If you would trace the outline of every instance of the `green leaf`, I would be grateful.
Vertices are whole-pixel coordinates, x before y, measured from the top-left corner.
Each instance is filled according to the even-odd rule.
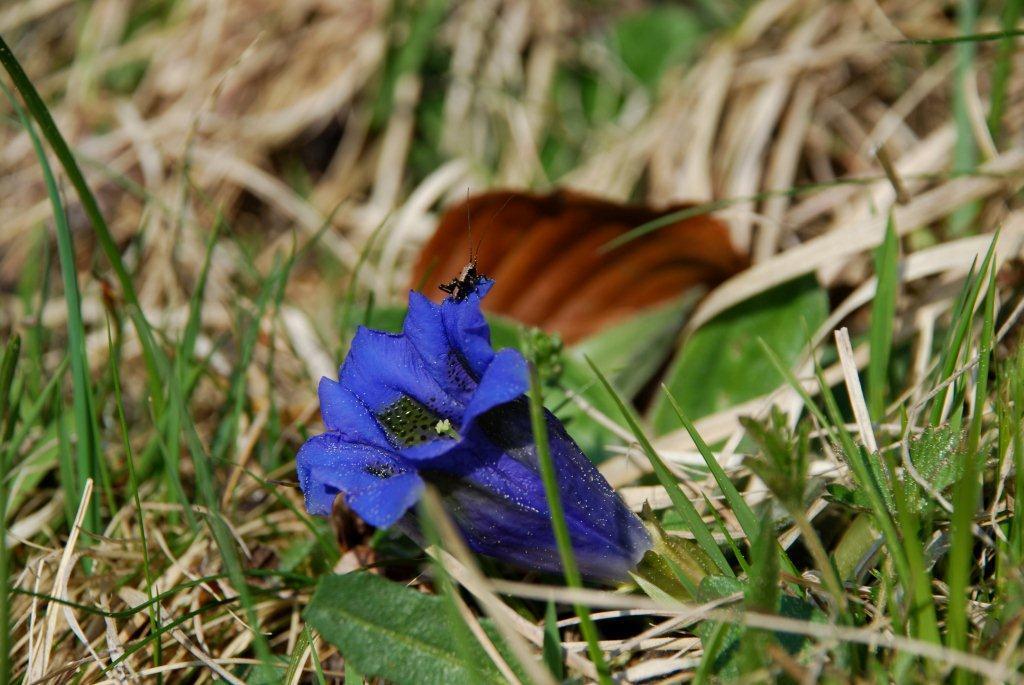
[[[735,624],[721,624],[710,621],[704,621],[697,626],[694,631],[710,654],[710,664],[702,664],[702,668],[724,680],[731,680],[740,676],[739,665],[740,639],[745,631],[743,626]],[[707,576],[702,582],[699,589],[697,599],[701,603],[711,602],[745,590],[745,584],[736,578],[721,576]],[[712,644],[715,649],[708,649]]]
[[[626,16],[613,27],[611,40],[612,48],[618,55],[624,65],[642,84],[651,89],[655,88],[660,77],[667,67],[686,60],[693,54],[702,32],[700,22],[690,11],[676,6],[662,5]]]
[[[545,614],[545,620],[543,640],[543,659],[552,675],[560,682],[564,679],[563,651],[558,624],[557,612],[554,602],[548,602]]]
[[[700,666],[724,682],[731,682],[739,677],[741,672],[743,644],[755,633],[768,631],[750,630],[738,624],[726,624],[704,621],[693,630],[706,647],[713,645],[711,664]],[[774,609],[781,617],[826,624],[828,617],[811,602],[788,594],[775,594]],[[751,597],[750,583],[724,576],[707,576],[701,583],[697,598],[698,602],[704,603],[719,599],[741,592],[747,597]],[[772,631],[769,635],[801,663],[811,663],[816,658],[814,641],[805,636],[776,631]],[[776,564],[766,554],[760,557],[769,564]]]
[[[834,483],[826,485],[826,493],[825,498],[830,502],[843,505],[855,510],[865,512],[871,512],[871,501],[862,489],[855,489],[839,483]]]
[[[786,366],[796,362],[805,345],[808,333],[822,324],[829,313],[826,292],[809,276],[785,283],[737,305],[717,316],[693,334],[684,344],[681,352],[667,374],[666,386],[679,403],[685,415],[694,420],[731,407],[774,390],[784,381],[757,341],[762,338]],[[652,422],[656,433],[663,434],[678,428],[678,416],[664,396],[658,396],[652,411]]]
[[[757,538],[752,542],[750,554],[751,564],[747,586],[744,591],[744,605],[747,610],[763,613],[775,613],[780,600],[779,583],[779,558],[775,551],[776,537],[768,507],[762,513]],[[768,658],[768,648],[773,642],[771,632],[749,628],[741,646],[741,655],[742,667],[745,673],[753,673],[766,665]]]
[[[745,604],[748,609],[759,612],[775,612],[780,597],[779,586],[779,570],[778,557],[775,553],[775,534],[768,509],[761,516],[759,534],[752,544],[751,551],[751,567],[748,587],[745,590]]]
[[[949,425],[941,427],[928,427],[910,443],[910,458],[919,476],[940,494],[960,478],[964,467],[961,431]],[[837,483],[826,485],[826,498],[835,503],[844,505],[859,511],[871,511],[871,500],[863,488],[853,488]],[[934,505],[932,498],[916,481],[905,474],[900,477],[906,505],[912,513],[923,514]],[[896,513],[895,495],[886,484],[880,483],[882,496],[889,513]]]
[[[570,348],[570,352],[581,362],[587,356],[604,370],[612,382],[621,392],[623,396],[632,399],[651,380],[668,357],[687,316],[691,312],[696,301],[695,294],[687,294],[666,304],[647,309],[628,319],[581,341]]]
[[[367,676],[377,676],[398,684],[445,685],[451,683],[504,683],[504,679],[478,643],[471,643],[471,654],[465,656],[457,647],[454,627],[441,597],[426,595],[369,573],[356,572],[348,574],[324,576],[304,613],[305,620],[342,654],[359,672]],[[483,618],[480,623],[492,641],[505,654],[499,635],[490,622]],[[475,663],[466,663],[470,655]]]
[[[942,492],[959,479],[964,470],[964,456],[962,450],[962,433],[950,426],[936,427],[928,426],[910,445],[911,460],[920,476],[938,492]],[[915,513],[923,513],[931,498],[913,481],[908,479],[913,486],[906,489],[908,504]]]

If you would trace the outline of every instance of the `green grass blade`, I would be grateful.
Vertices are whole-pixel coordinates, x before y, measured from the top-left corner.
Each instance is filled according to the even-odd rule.
[[[987,251],[980,268],[976,273],[972,272],[965,283],[962,295],[954,312],[954,316],[947,342],[943,350],[940,365],[940,374],[936,381],[943,384],[954,372],[973,319],[974,310],[984,279],[984,275],[988,272],[993,261],[1000,232],[997,230]],[[934,399],[930,416],[930,423],[935,426],[941,421],[943,408],[949,387],[944,385]]]
[[[988,270],[988,289],[985,302],[982,333],[979,348],[979,362],[977,376],[975,401],[968,436],[963,475],[954,486],[952,525],[947,577],[950,598],[957,598],[950,602],[947,612],[947,643],[950,648],[963,651],[967,649],[968,635],[967,601],[960,598],[967,598],[972,568],[974,543],[973,524],[980,494],[980,477],[984,459],[979,449],[982,416],[988,393],[987,383],[996,314],[995,295],[995,268]],[[966,682],[967,673],[958,672],[957,681]]]
[[[703,645],[703,653],[693,681],[695,685],[704,685],[712,681],[715,664],[720,655],[720,649],[725,638],[729,633],[732,626],[725,622],[715,624],[710,637]]]
[[[14,375],[21,352],[21,339],[16,333],[5,345],[4,352],[0,359],[0,434],[3,434],[5,426],[13,422],[15,413],[11,405],[11,396],[14,385]]]
[[[9,453],[11,461],[8,466],[13,465],[13,458],[19,451],[24,442],[37,424],[44,410],[48,406],[61,382],[69,364],[69,360],[66,356],[53,372],[46,385],[42,387],[35,400],[24,412],[21,418],[20,425],[15,433],[7,439],[3,447]],[[7,427],[13,429],[13,423]]]
[[[303,664],[306,658],[305,652],[308,648],[312,652],[310,641],[311,641],[311,634],[308,627],[300,632],[297,638],[286,670],[281,681],[287,683],[299,682],[300,674]]]
[[[992,138],[998,144],[1002,136],[1002,121],[1006,102],[1007,86],[1012,69],[1012,62],[1016,51],[1015,44],[1016,36],[1004,35],[1000,40],[994,67],[990,92],[990,109],[987,123]],[[1007,0],[1003,9],[1002,24],[1005,33],[1013,32],[1019,20],[1024,9],[1024,0]]]
[[[544,632],[542,649],[544,662],[557,681],[562,682],[565,676],[561,641],[558,623],[556,605],[552,602],[548,602],[545,614]]]
[[[543,399],[541,382],[535,365],[530,362],[530,416],[541,476],[551,515],[553,529],[567,586],[580,589],[583,585],[581,575],[576,564],[550,449]],[[580,628],[586,641],[589,655],[597,670],[599,681],[604,685],[610,685],[612,681],[607,664],[598,642],[598,633],[586,606],[577,602],[574,607],[580,622]]]
[[[1007,361],[1007,391],[1008,401],[1003,404],[1010,418],[1009,424],[1011,433],[1010,440],[1012,445],[1015,476],[1014,480],[1015,492],[1024,492],[1024,433],[1019,428],[1024,420],[1024,348],[1018,348],[1016,355]],[[1015,498],[1011,528],[1011,548],[1015,561],[1020,562],[1024,557],[1024,515],[1019,498]]]
[[[40,95],[5,41],[0,36],[0,63],[8,73],[16,89],[23,98],[26,108],[39,125],[41,133],[50,146],[75,190],[102,250],[113,268],[124,297],[128,303],[142,309],[131,278],[122,260],[116,243],[72,151],[60,132]],[[155,360],[147,356],[146,360],[151,392],[156,402],[161,394],[161,380],[156,370]],[[135,322],[147,329],[151,328],[142,314]]]
[[[70,148],[61,134],[40,95],[5,41],[0,36],[0,62],[8,73],[15,87],[25,101],[26,107],[38,124],[43,135],[59,160],[81,201],[86,215],[93,227],[102,248],[114,269],[127,300],[138,307],[139,303],[131,278],[124,265],[115,241],[107,226],[97,202],[90,189]]]
[[[313,637],[313,633],[307,625],[303,631],[307,634],[311,650],[311,659],[313,664],[317,685],[327,685],[326,680]],[[345,665],[345,676],[347,682],[351,669],[354,680],[361,684],[362,682],[362,676],[353,668],[348,664]]]
[[[873,422],[880,422],[884,416],[887,378],[893,338],[896,301],[898,292],[899,244],[892,214],[890,214],[884,240],[877,250],[875,258],[875,267],[877,282],[876,294],[872,305],[870,331],[870,355],[867,377],[867,403],[870,417]]]
[[[641,428],[636,418],[607,379],[588,356],[586,360],[618,407],[635,437],[651,463],[655,474],[659,482],[665,489],[677,512],[687,525],[699,545],[724,575],[734,578],[735,574],[715,540],[710,530],[688,498],[683,494],[675,477],[657,453]]]
[[[0,440],[0,544],[4,549],[0,556],[0,654],[5,655],[13,654],[12,641],[13,636],[10,626],[11,613],[10,592],[11,555],[6,550],[7,531],[8,471],[8,447]],[[16,335],[6,345],[0,361],[0,435],[6,433],[8,424],[13,427],[17,406],[10,400],[17,362],[20,355],[21,341]],[[0,685],[7,685],[13,680],[12,659],[2,658],[0,662]]]
[[[690,436],[721,491],[744,533],[752,540],[758,534],[758,519],[716,459],[711,449],[703,439],[692,422],[686,415],[666,384],[662,384],[662,388],[679,420]]]
[[[153,566],[150,561],[143,505],[139,492],[139,483],[135,467],[135,461],[131,445],[121,389],[120,373],[115,355],[109,354],[109,366],[118,420],[122,438],[122,442],[129,478],[129,485],[138,520],[140,543],[143,562],[143,573],[146,580],[146,591],[148,599],[153,600],[155,580],[153,574]],[[149,611],[152,631],[159,630],[160,620],[160,605],[154,602]],[[153,660],[155,668],[162,664],[162,646],[158,640],[154,645]],[[114,350],[113,336],[108,322],[108,348]],[[163,674],[158,672],[157,679],[158,683],[163,683]]]
[[[913,600],[908,612],[908,633],[920,639],[941,645],[940,632],[932,594],[932,576],[926,562],[925,548],[921,537],[921,517],[908,506],[905,494],[906,486],[902,481],[896,481],[894,500],[908,566],[909,580],[912,586],[911,593]]]
[[[898,44],[938,46],[945,45],[959,45],[967,43],[973,43],[999,41],[1016,38],[1024,35],[1024,28],[1008,30],[970,34],[941,38],[921,38],[896,41]]]
[[[222,216],[219,212],[208,239],[204,259],[196,286],[190,298],[188,318],[178,348],[178,359],[180,364],[179,375],[185,373],[195,349],[195,344],[200,328],[202,306],[212,260],[214,248],[221,233],[224,221]]]
[[[57,184],[35,128],[10,90],[0,81],[0,86],[30,138],[41,169],[46,189],[52,208],[67,311],[68,350],[71,361],[76,464],[74,482],[61,484],[66,488],[65,496],[78,503],[86,480],[92,478],[97,485],[107,485],[106,480],[99,471],[100,456],[96,424],[93,409],[95,402],[92,392],[85,341],[85,330],[81,312],[81,301],[72,236]],[[87,530],[97,532],[100,528],[100,498],[93,498],[90,503],[84,523]],[[3,54],[2,38],[0,40],[0,59]],[[105,493],[110,496],[110,489],[104,486]]]
[[[953,153],[953,173],[971,173],[977,164],[977,150],[971,121],[968,88],[976,54],[976,47],[972,41],[962,41],[955,45],[956,57],[954,77],[952,81],[952,114],[957,136]],[[952,236],[962,236],[968,233],[979,209],[979,203],[975,201],[964,204],[953,212],[948,219],[948,228]],[[977,0],[959,0],[958,4],[957,19],[958,29],[963,36],[971,35],[974,28],[977,11]]]

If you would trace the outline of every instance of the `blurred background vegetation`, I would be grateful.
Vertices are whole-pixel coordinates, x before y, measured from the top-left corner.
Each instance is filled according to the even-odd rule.
[[[650,498],[670,531],[686,530],[616,407],[582,359],[586,352],[645,417],[655,444],[722,543],[753,541],[655,381],[664,380],[752,506],[766,500],[779,438],[799,453],[798,423],[828,433],[860,419],[843,389],[834,415],[821,422],[776,366],[810,379],[820,361],[824,387],[838,388],[862,369],[871,417],[884,448],[942,422],[965,427],[965,449],[999,466],[976,507],[1011,534],[1016,376],[975,374],[980,357],[1013,366],[1024,220],[1018,195],[1024,173],[1024,69],[1015,34],[1022,2],[878,0],[694,0],[690,2],[267,0],[11,0],[0,7],[0,33],[42,101],[25,100],[25,83],[2,77],[8,96],[0,105],[0,331],[13,371],[0,377],[5,554],[0,654],[13,655],[0,671],[13,682],[115,682],[141,674],[181,682],[341,678],[344,660],[305,626],[301,613],[319,576],[374,563],[404,582],[420,577],[422,556],[398,538],[369,533],[348,516],[329,523],[306,517],[294,481],[294,451],[319,426],[315,383],[336,371],[356,323],[395,327],[416,257],[445,209],[473,192],[499,187],[546,192],[562,187],[619,202],[714,213],[752,266],[701,299],[680,299],[564,350],[548,399],[632,507]],[[814,481],[796,495],[810,518],[777,510],[776,528],[799,564],[814,567],[814,550],[796,542],[813,524],[834,555],[868,503],[851,485],[842,440],[818,435],[807,464]],[[992,571],[995,555],[960,541],[952,569],[977,562],[970,614],[951,617],[953,648],[982,644],[991,663],[1018,666],[1020,574]],[[652,667],[658,649],[636,650],[620,661],[636,677],[710,676],[695,638]],[[857,558],[839,563],[867,607],[852,622],[884,621],[892,568]],[[933,489],[945,492],[964,471],[942,466],[957,453],[932,434]],[[968,593],[968,581],[940,562],[934,580],[939,604]],[[1001,240],[989,259],[998,294],[988,305],[978,270],[997,227]],[[65,139],[91,193],[86,195],[52,144],[55,129]],[[914,661],[879,655],[855,662],[867,672],[896,664],[910,680]],[[842,325],[851,331],[854,356],[843,360],[831,332]],[[922,528],[945,540],[948,519],[930,512]],[[895,619],[894,633],[928,641],[936,635]],[[496,341],[517,344],[515,323],[496,322]],[[976,513],[969,491],[958,491],[957,511]],[[989,306],[989,338],[970,315]],[[976,612],[1003,609],[999,624],[984,624]],[[42,102],[57,129],[26,123],[43,118]],[[785,655],[752,667],[780,670]],[[760,415],[767,434],[740,418]]]

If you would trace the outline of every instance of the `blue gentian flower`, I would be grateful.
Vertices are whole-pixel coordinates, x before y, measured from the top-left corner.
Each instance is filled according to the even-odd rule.
[[[307,441],[297,455],[297,471],[309,513],[328,516],[337,496],[368,523],[381,528],[395,525],[416,535],[414,507],[427,482],[436,488],[472,550],[525,569],[557,572],[561,569],[533,439],[527,398],[528,368],[519,351],[492,349],[489,327],[480,310],[480,301],[494,282],[481,278],[472,292],[435,304],[413,291],[401,335],[359,328],[337,382],[324,377],[318,387],[322,416],[328,431]],[[550,412],[546,412],[549,440],[574,551],[581,573],[594,580],[624,580],[652,544],[642,522],[631,512]]]

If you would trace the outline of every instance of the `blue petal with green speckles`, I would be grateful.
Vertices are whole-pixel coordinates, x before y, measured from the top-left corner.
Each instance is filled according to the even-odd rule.
[[[319,389],[322,416],[328,431],[307,441],[297,455],[298,476],[309,513],[327,516],[340,493],[349,507],[373,526],[386,527],[401,523],[406,530],[414,530],[413,508],[427,482],[436,487],[472,550],[528,570],[561,571],[533,439],[527,397],[528,378],[526,360],[515,350],[494,351],[480,304],[493,282],[483,278],[476,291],[460,302],[449,298],[438,306],[413,291],[401,335],[359,328],[337,380],[322,378]],[[551,449],[574,551],[582,574],[594,580],[623,580],[651,546],[648,533],[550,412],[545,412]]]

